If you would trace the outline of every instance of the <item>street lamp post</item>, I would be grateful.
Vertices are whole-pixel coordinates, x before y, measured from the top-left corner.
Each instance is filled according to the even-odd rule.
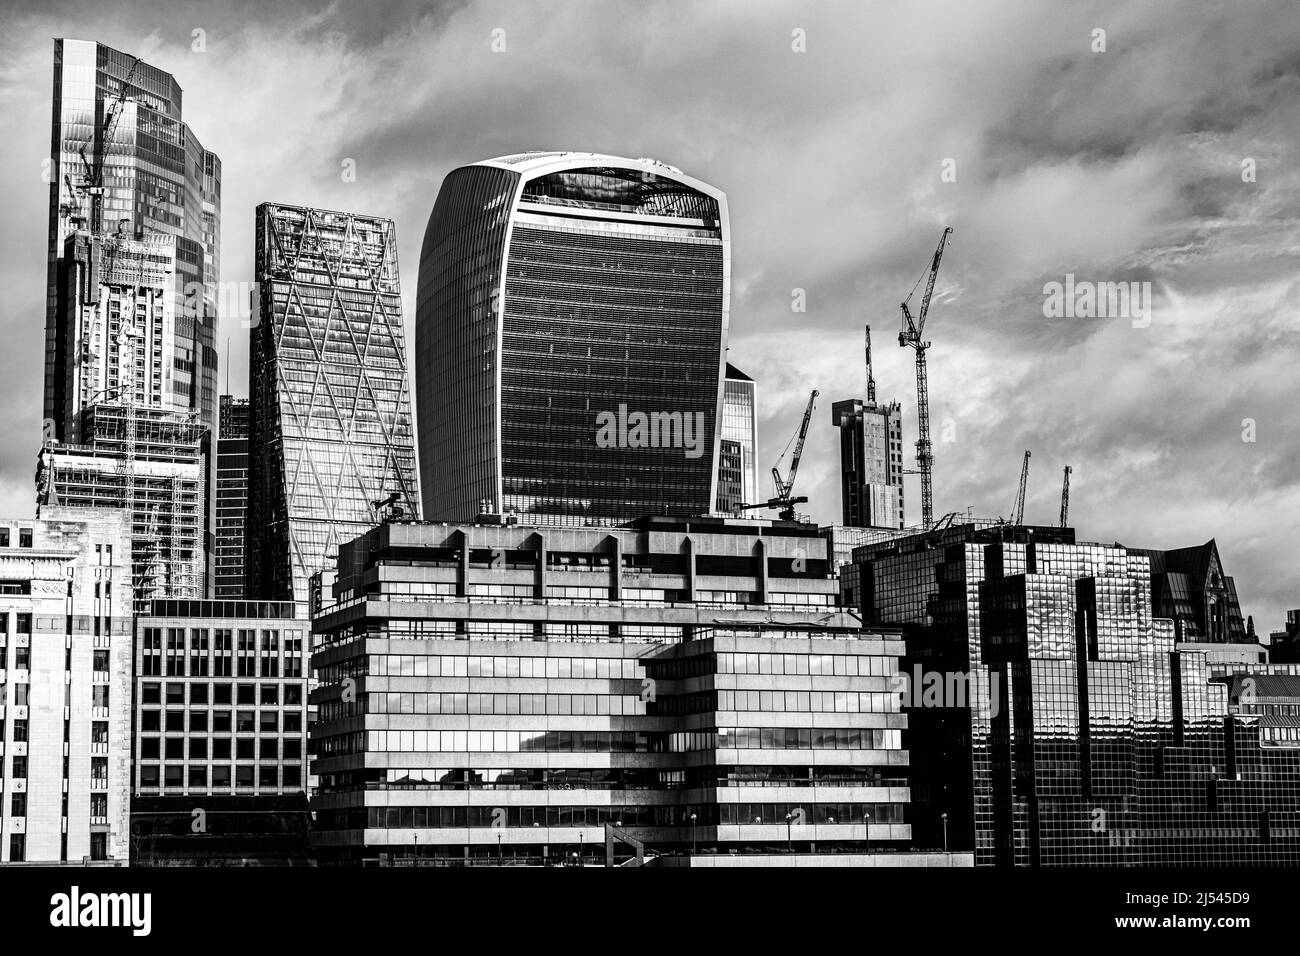
[[[941,813],[941,817],[943,829],[943,846],[945,854],[948,850],[948,843],[947,826],[948,814],[946,811]]]
[[[872,815],[869,809],[864,812],[864,850],[869,856],[870,850],[870,837],[869,828],[872,822]]]
[[[793,813],[787,813],[785,818],[787,823],[787,852],[792,854],[792,829]]]
[[[503,851],[502,844],[503,834],[498,833],[498,855],[499,863],[503,863]]]
[[[693,811],[690,816],[692,827],[692,856],[696,855],[697,849],[696,827],[697,825],[697,814]]]

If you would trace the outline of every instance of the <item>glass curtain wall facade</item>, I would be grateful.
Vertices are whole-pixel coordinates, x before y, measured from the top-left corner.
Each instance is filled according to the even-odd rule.
[[[1228,713],[1227,688],[1213,679],[1203,652],[1178,651],[1172,621],[1152,617],[1148,557],[1119,546],[1074,543],[1073,530],[1016,526],[977,530],[968,526],[857,549],[864,621],[903,625],[907,649],[904,669],[965,678],[969,689],[965,700],[910,701],[905,745],[911,754],[915,831],[921,841],[939,832],[945,812],[954,849],[974,848],[977,864],[1158,866],[1293,864],[1300,862],[1300,751],[1271,750],[1261,743],[1259,726]]]
[[[729,285],[729,231],[724,194],[659,162],[575,153],[535,153],[490,160],[451,172],[440,191],[422,246],[416,336],[422,480],[426,516],[466,521],[485,508],[580,523],[626,520],[648,514],[705,514],[715,503]]]
[[[249,404],[247,400],[238,400],[229,395],[222,395],[220,407],[220,427],[217,445],[217,467],[215,501],[214,576],[213,596],[218,599],[239,599],[245,596],[245,563],[244,559],[248,494],[249,444]]]
[[[722,512],[734,511],[739,505],[756,503],[759,499],[757,466],[756,462],[757,438],[756,385],[748,375],[729,363],[726,367],[722,421],[723,452],[719,464],[719,485],[717,509]],[[737,469],[739,473],[739,488],[728,491],[724,490],[724,475],[730,479]],[[726,443],[733,443],[732,460],[728,459]]]
[[[220,230],[221,164],[181,120],[182,91],[172,75],[94,41],[54,40],[44,413],[48,437],[77,441],[77,417],[83,408],[99,401],[132,402],[190,415],[215,431],[217,357],[214,345]],[[95,191],[103,192],[99,216],[95,216]]]
[[[378,523],[380,504],[392,494],[407,518],[419,517],[419,508],[394,225],[389,219],[266,203],[257,209],[256,274],[259,287],[259,313],[250,334],[250,464],[246,564],[247,597],[307,603],[311,575],[332,565],[340,545]]]

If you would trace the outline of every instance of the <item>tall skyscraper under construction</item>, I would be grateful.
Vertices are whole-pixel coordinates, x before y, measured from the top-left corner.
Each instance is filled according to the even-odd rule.
[[[181,118],[182,91],[172,75],[99,43],[56,38],[54,52],[53,115],[48,255],[44,416],[50,438],[84,442],[78,417],[84,408],[99,403],[129,404],[177,412],[215,430],[217,353],[214,346],[216,286],[219,270],[221,163],[203,147]]]
[[[219,267],[221,161],[202,146],[181,118],[181,90],[174,77],[136,58],[94,42],[59,39],[55,40],[47,288],[44,424],[37,480],[38,507],[123,508],[131,513],[133,599],[138,605],[153,597],[204,597],[210,584],[212,436],[216,421],[216,292]]]
[[[394,226],[391,219],[265,203],[257,208],[256,261],[259,301],[250,341],[249,506],[245,560],[248,598],[307,602],[311,574],[333,568],[339,544],[355,538],[387,516],[420,517]]]
[[[729,226],[725,193],[654,160],[568,152],[534,152],[487,160],[454,170],[444,180],[422,243],[416,339],[421,478],[426,517],[468,521],[485,506],[554,523],[618,522],[649,514],[704,515],[716,506],[729,304]]]
[[[877,403],[872,368],[870,330],[868,325],[866,331],[867,400],[852,399],[835,402],[832,407],[832,424],[840,429],[842,507],[844,526],[901,529],[905,523],[903,476],[901,408],[899,402]]]

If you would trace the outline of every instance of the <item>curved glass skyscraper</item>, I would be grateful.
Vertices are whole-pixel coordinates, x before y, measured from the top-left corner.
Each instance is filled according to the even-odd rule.
[[[714,505],[729,306],[729,229],[725,193],[660,162],[584,153],[534,152],[479,162],[453,171],[444,181],[423,239],[417,300],[416,381],[421,478],[425,518],[466,521],[484,508],[579,522],[621,521],[649,514],[706,514]]]

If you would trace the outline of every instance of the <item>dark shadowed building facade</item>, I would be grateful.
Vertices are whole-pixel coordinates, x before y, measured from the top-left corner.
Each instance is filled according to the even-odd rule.
[[[721,191],[654,160],[551,151],[508,156],[463,167],[446,176],[430,219],[421,251],[416,328],[417,402],[425,517],[467,521],[482,511],[514,512],[577,524],[626,520],[649,514],[706,514],[716,501],[721,412],[729,306],[729,231],[726,198]],[[612,442],[601,442],[597,422],[603,414],[633,423]],[[649,437],[634,430],[638,415],[663,425]]]

